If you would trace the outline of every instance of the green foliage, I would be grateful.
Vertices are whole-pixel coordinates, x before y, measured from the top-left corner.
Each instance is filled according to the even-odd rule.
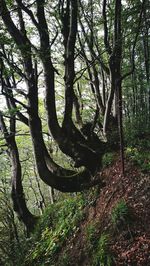
[[[97,234],[96,229],[96,224],[93,223],[89,224],[88,225],[86,228],[86,236],[87,242],[89,246],[90,249],[92,247],[93,249],[93,245],[95,245],[97,240],[96,237],[96,232]]]
[[[109,234],[103,233],[99,239],[98,234],[98,229],[97,224],[93,223],[89,224],[88,224],[86,228],[86,233],[87,247],[88,251],[92,253],[92,265],[95,266],[100,266],[98,265],[105,266],[111,266],[112,264],[113,259],[109,248],[110,241],[110,237]]]
[[[144,123],[136,119],[133,119],[132,123],[129,123],[128,120],[125,124],[125,141],[127,148],[126,147],[126,152],[127,158],[131,159],[135,165],[139,166],[143,172],[148,173],[146,172],[150,172],[150,151],[149,153],[150,147],[150,142],[149,125],[143,121]]]
[[[129,147],[126,149],[126,153],[127,157],[131,159],[134,163],[140,167],[142,171],[146,173],[146,172],[150,172],[150,155],[149,151],[144,150],[140,150],[140,148],[137,148]]]
[[[104,233],[103,233],[100,238],[98,242],[98,243],[95,255],[94,256],[93,265],[96,266],[111,266],[113,261],[112,256],[109,249],[110,240],[110,236],[108,234]]]
[[[144,149],[150,149],[150,141],[149,128],[149,124],[145,121],[141,121],[141,117],[134,119],[133,117],[132,122],[126,120],[124,124],[125,145],[131,147],[140,147]]]
[[[96,187],[93,187],[87,190],[83,191],[81,195],[82,195],[82,199],[84,203],[85,206],[91,206],[95,205],[97,197],[98,199],[100,192],[100,191],[98,186],[94,186]]]
[[[17,266],[22,265],[23,261],[23,255],[26,251],[27,245],[27,243],[22,224],[20,224],[13,211],[11,202],[9,196],[6,195],[6,191],[8,195],[10,191],[7,191],[7,187],[6,186],[2,188],[2,184],[1,186],[0,191],[0,265],[12,266],[15,265]]]
[[[12,39],[11,41],[10,37],[8,37],[5,33],[5,35],[0,32],[0,44],[6,43],[4,44],[9,45],[11,45]]]
[[[76,197],[70,197],[65,200],[52,205],[46,210],[39,223],[37,227],[33,236],[32,242],[34,243],[31,248],[30,253],[26,259],[26,265],[35,265],[45,263],[44,265],[50,265],[50,263],[55,263],[56,255],[61,249],[64,243],[78,228],[79,224],[83,218],[83,209],[84,203],[83,199],[81,195],[77,195]]]
[[[125,201],[123,199],[119,201],[113,209],[111,214],[111,218],[113,223],[115,226],[120,224],[128,222],[129,216],[129,210],[127,205]]]
[[[105,153],[102,159],[102,163],[103,167],[106,167],[110,165],[114,162],[114,153],[110,152],[106,153]]]
[[[68,255],[65,251],[60,257],[59,262],[59,266],[69,266],[70,264],[70,260]]]
[[[20,111],[21,108],[19,107],[15,108],[12,108],[7,111],[8,115],[14,116],[12,115],[14,115],[19,111]]]
[[[13,7],[12,6],[14,3],[14,1],[12,0],[8,0],[6,1],[9,7]]]

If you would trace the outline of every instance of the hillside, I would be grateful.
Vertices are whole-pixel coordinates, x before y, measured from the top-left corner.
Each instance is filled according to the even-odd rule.
[[[99,257],[101,252],[105,254],[101,255],[105,257],[103,265],[107,265],[106,261],[110,255],[112,259],[110,265],[137,265],[141,266],[150,265],[150,225],[148,221],[150,220],[150,211],[149,207],[150,201],[150,176],[142,173],[129,162],[126,162],[126,177],[121,180],[119,172],[120,167],[120,163],[118,160],[114,165],[103,172],[102,174],[106,181],[106,187],[102,189],[96,201],[87,208],[87,217],[81,226],[79,231],[75,237],[71,241],[72,250],[69,243],[67,250],[70,255],[71,260],[69,265],[93,265],[93,261],[92,255],[96,247],[95,243],[100,239],[101,235],[108,236],[105,244],[105,237],[104,239],[99,247]],[[97,261],[94,265],[99,265],[100,259],[98,257]],[[89,228],[89,235],[87,238],[87,228]]]
[[[84,265],[88,266],[95,265],[113,265],[146,266],[150,265],[150,226],[149,222],[150,218],[150,176],[148,171],[142,171],[131,159],[126,159],[125,165],[126,173],[125,177],[120,177],[120,162],[117,156],[112,165],[106,167],[98,176],[105,181],[106,185],[102,188],[94,188],[79,195],[73,195],[69,198],[64,199],[63,203],[56,204],[47,211],[36,233],[36,238],[39,242],[31,248],[30,253],[26,258],[25,265],[68,265],[75,266]]]

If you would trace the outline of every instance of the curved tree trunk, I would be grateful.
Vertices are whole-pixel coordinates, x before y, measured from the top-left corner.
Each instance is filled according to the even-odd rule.
[[[17,213],[18,217],[25,225],[27,229],[27,232],[30,233],[34,228],[37,222],[38,218],[31,213],[28,209],[25,199],[23,190],[22,181],[21,165],[20,163],[18,150],[15,139],[15,132],[12,132],[8,133],[3,117],[0,114],[0,126],[1,130],[4,135],[5,140],[8,146],[8,152],[12,167],[12,176],[11,180],[12,186],[11,195],[13,203],[13,210]],[[14,118],[13,121],[14,123]]]
[[[55,94],[54,90],[55,86],[54,82],[55,76],[55,70],[53,66],[51,61],[50,52],[48,30],[44,12],[44,7],[41,3],[37,3],[37,14],[39,23],[44,31],[39,29],[41,48],[42,61],[44,70],[46,93],[45,104],[47,112],[48,120],[48,124],[50,132],[55,140],[58,144],[63,153],[70,156],[75,162],[75,167],[84,166],[91,172],[95,171],[99,166],[101,161],[100,154],[97,153],[91,145],[89,148],[89,144],[79,130],[74,126],[72,119],[72,113],[74,93],[73,86],[75,73],[74,72],[74,52],[76,36],[77,28],[77,1],[72,1],[67,6],[67,10],[65,14],[68,14],[69,21],[63,17],[63,25],[65,53],[65,111],[63,123],[62,128],[59,126],[56,113],[55,98]],[[68,23],[69,22],[69,27],[67,23]]]
[[[91,174],[97,169],[100,163],[101,157],[92,147],[88,147],[88,143],[82,135],[73,124],[71,118],[69,122],[69,127],[71,127],[71,131],[63,127],[63,129],[59,126],[56,113],[54,85],[54,73],[55,71],[51,62],[49,44],[48,30],[45,18],[44,9],[44,1],[37,1],[37,14],[39,21],[35,23],[40,33],[41,47],[41,54],[43,57],[43,63],[46,88],[46,106],[48,113],[48,123],[53,136],[59,145],[63,152],[67,154],[73,158],[78,166],[84,165],[90,172],[86,170],[80,173],[75,173],[71,171],[66,171],[67,175],[62,174],[58,174],[57,170],[52,169],[54,165],[52,160],[48,153],[43,140],[41,121],[38,114],[38,96],[37,77],[32,62],[32,58],[31,43],[27,36],[24,27],[21,31],[17,28],[12,20],[4,0],[0,2],[2,18],[9,32],[16,43],[18,48],[21,52],[24,65],[25,76],[28,89],[28,107],[29,121],[28,119],[33,146],[37,168],[40,178],[47,184],[61,191],[81,191],[85,187],[90,186],[95,183],[90,183]],[[68,75],[71,75],[71,87],[73,81],[72,72]],[[21,5],[22,5],[22,1],[16,1]],[[72,8],[74,3],[72,0]],[[72,44],[68,44],[69,47]],[[20,16],[22,20],[24,19]],[[23,25],[23,21],[21,21]],[[67,90],[69,90],[68,86]]]

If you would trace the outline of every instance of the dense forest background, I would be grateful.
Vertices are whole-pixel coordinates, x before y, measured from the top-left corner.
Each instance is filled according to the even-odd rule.
[[[124,191],[123,196],[115,200],[112,209],[112,221],[118,231],[120,220],[127,225],[130,237],[134,238],[129,225],[130,214],[125,194],[128,181],[135,182],[135,188],[143,180],[149,180],[150,164],[150,51],[149,43],[150,17],[150,5],[148,0],[99,0],[68,0],[50,1],[0,0],[0,208],[0,265],[7,265],[150,265],[144,261],[139,264],[116,262],[112,255],[108,255],[109,237],[107,232],[110,225],[105,229],[106,233],[98,226],[93,223],[94,216],[89,220],[85,214],[90,213],[91,204],[101,207],[97,200],[102,195],[101,203],[109,200],[109,196],[113,195],[113,186],[119,184]],[[80,236],[80,240],[86,238],[88,243],[84,257],[80,262],[69,262],[67,251],[62,252],[62,247],[67,246],[67,239],[77,233],[80,226],[85,224],[84,218],[88,220],[85,234]],[[140,179],[135,180],[131,177],[140,175]],[[96,252],[87,261],[88,253],[92,254]],[[98,233],[102,236],[94,242]],[[103,218],[96,212],[97,219]],[[116,179],[111,178],[116,171]],[[140,194],[139,199],[144,196]]]

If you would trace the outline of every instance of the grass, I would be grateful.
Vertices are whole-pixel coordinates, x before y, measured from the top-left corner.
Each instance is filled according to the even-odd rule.
[[[125,199],[121,199],[116,205],[113,209],[111,214],[111,218],[113,225],[117,226],[123,224],[127,223],[129,219],[129,210],[127,205],[125,201],[123,200]]]
[[[92,223],[91,223],[89,224],[88,224],[85,231],[86,235],[86,238],[89,249],[93,249],[93,245],[94,246],[96,245],[97,237],[96,224]]]
[[[94,255],[93,262],[93,266],[111,266],[113,261],[113,259],[109,248],[110,242],[110,238],[109,234],[103,233],[98,241],[98,242],[95,254]]]

